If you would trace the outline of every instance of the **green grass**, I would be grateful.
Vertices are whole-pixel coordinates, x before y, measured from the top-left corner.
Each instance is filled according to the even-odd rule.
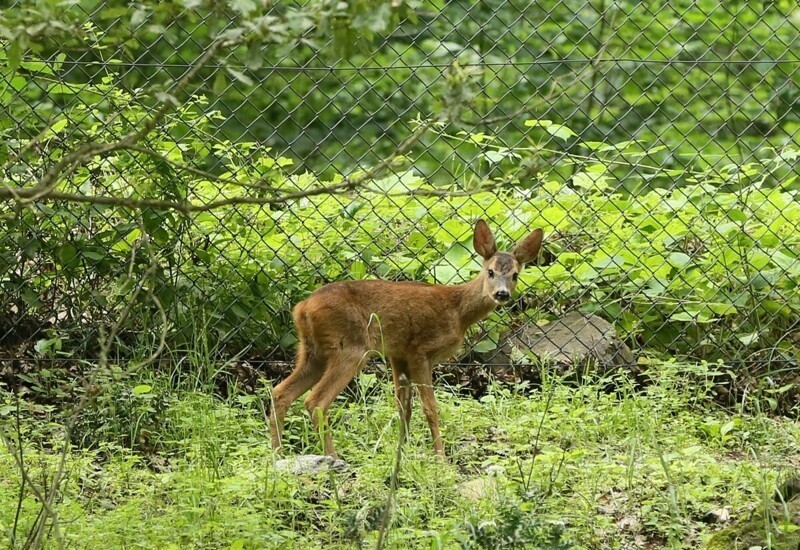
[[[607,380],[571,385],[551,379],[534,392],[495,387],[481,400],[460,397],[448,388],[437,388],[448,462],[434,457],[428,431],[417,401],[404,453],[387,546],[391,548],[513,547],[566,547],[621,548],[643,543],[658,547],[701,547],[724,525],[706,520],[709,512],[728,506],[732,520],[747,519],[774,492],[777,480],[800,460],[800,428],[794,421],[721,409],[713,404],[702,374],[708,369],[667,363],[654,367],[655,383],[637,391],[621,380],[608,392]],[[351,468],[350,473],[299,477],[277,472],[258,398],[238,395],[224,402],[203,392],[171,388],[168,377],[151,374],[119,390],[111,407],[103,400],[90,412],[96,420],[82,424],[81,439],[93,449],[70,451],[67,480],[57,506],[61,532],[71,548],[331,548],[374,547],[389,484],[397,443],[398,426],[388,380],[361,374],[357,390],[339,399],[332,410],[334,441]],[[25,404],[21,421],[25,460],[31,479],[40,480],[55,467],[62,432],[54,409]],[[1,448],[0,463],[0,527],[8,543],[16,514],[20,475],[7,448]],[[299,399],[286,418],[287,453],[319,453],[318,442]],[[27,493],[19,517],[16,536],[24,538],[40,507]],[[13,435],[15,408],[9,394],[4,394],[6,406],[0,409],[6,432]],[[461,495],[459,483],[481,483],[481,499]]]

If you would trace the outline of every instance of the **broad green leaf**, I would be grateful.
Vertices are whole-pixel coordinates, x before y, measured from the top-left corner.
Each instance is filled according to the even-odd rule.
[[[688,310],[684,311],[678,312],[670,316],[670,320],[685,322],[708,323],[712,321],[713,317],[706,311],[700,310],[694,311]]]
[[[472,262],[474,254],[462,244],[457,242],[458,243],[453,244],[445,254],[444,259],[457,269],[465,266]]]
[[[497,349],[498,345],[493,339],[487,337],[478,342],[473,346],[473,350],[479,353],[487,353]]]
[[[745,346],[749,346],[755,343],[759,340],[760,336],[759,332],[753,332],[749,333],[737,335],[738,340]]]
[[[77,263],[78,252],[76,247],[73,245],[68,243],[58,247],[56,253],[59,260],[62,266],[66,267],[70,267],[76,265]]]
[[[234,303],[230,306],[230,310],[238,317],[244,319],[249,316],[248,312],[240,305],[238,303]]]
[[[99,261],[103,260],[107,256],[104,252],[96,250],[82,250],[81,252],[83,256],[90,260]]]
[[[496,164],[507,158],[508,154],[498,151],[488,151],[482,156],[491,164]]]
[[[449,263],[439,262],[431,268],[434,282],[438,284],[456,284],[464,281],[459,276],[459,271],[451,265]]]
[[[691,262],[691,257],[684,253],[678,252],[674,252],[668,255],[668,259],[669,263],[675,267],[679,268],[683,268]]]
[[[575,132],[566,126],[555,123],[549,120],[544,120],[532,119],[530,120],[526,120],[524,124],[528,127],[540,127],[544,129],[552,135],[565,141],[571,137],[578,136]]]
[[[250,77],[241,72],[230,67],[227,67],[226,70],[237,80],[242,83],[246,86],[253,86],[254,83]],[[250,0],[244,0],[249,1]]]
[[[6,52],[7,65],[12,71],[16,71],[19,67],[21,62],[23,52],[23,48],[19,40],[11,40],[7,43]]]
[[[365,263],[360,260],[356,260],[351,264],[350,269],[350,273],[352,278],[357,279],[361,279],[365,278],[367,273],[367,269]]]

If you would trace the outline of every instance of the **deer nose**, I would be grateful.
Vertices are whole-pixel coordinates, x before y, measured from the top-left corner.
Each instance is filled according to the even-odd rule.
[[[510,297],[510,293],[506,290],[499,290],[495,292],[494,296],[495,298],[498,302],[502,302],[507,301]]]

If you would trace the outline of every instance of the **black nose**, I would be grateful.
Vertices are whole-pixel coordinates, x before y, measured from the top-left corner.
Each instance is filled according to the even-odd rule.
[[[500,290],[496,292],[495,292],[494,296],[497,301],[505,301],[509,299],[510,295],[508,291],[504,290]]]

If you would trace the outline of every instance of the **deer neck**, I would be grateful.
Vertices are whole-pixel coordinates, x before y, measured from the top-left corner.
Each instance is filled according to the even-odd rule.
[[[487,296],[483,293],[483,280],[479,277],[467,283],[453,287],[456,291],[457,305],[463,331],[473,324],[487,317],[496,308],[496,302],[491,298]]]

